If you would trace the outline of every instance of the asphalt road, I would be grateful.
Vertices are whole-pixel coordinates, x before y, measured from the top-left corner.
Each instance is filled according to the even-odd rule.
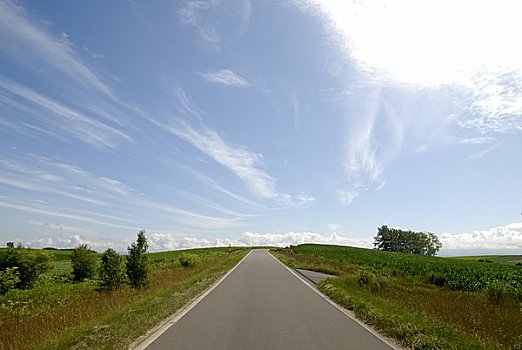
[[[248,350],[265,349],[297,349],[301,350],[314,349],[392,349],[391,347],[328,302],[300,280],[274,258],[265,250],[254,250],[247,257],[229,276],[193,308],[148,346],[146,350],[165,349],[243,349]]]

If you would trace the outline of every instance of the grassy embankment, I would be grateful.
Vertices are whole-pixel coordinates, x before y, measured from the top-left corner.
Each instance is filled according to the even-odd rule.
[[[197,296],[237,263],[246,255],[248,249],[234,249],[230,255],[227,248],[192,249],[190,252],[199,256],[199,263],[191,267],[181,267],[179,261],[179,256],[183,251],[151,253],[149,257],[151,264],[151,283],[149,287],[141,289],[133,289],[127,286],[113,292],[99,292],[95,281],[71,284],[68,277],[71,273],[70,258],[71,251],[49,251],[56,256],[55,268],[41,277],[34,288],[29,290],[13,290],[4,296],[0,296],[0,349],[123,349]]]
[[[313,245],[302,245],[289,249],[273,250],[274,255],[290,267],[308,269],[338,275],[338,279],[329,279],[318,284],[318,288],[336,302],[355,313],[356,317],[371,325],[403,346],[415,349],[522,349],[522,267],[445,258],[431,258],[348,247]]]

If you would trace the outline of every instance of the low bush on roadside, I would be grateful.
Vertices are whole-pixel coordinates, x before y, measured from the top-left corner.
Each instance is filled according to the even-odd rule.
[[[184,267],[189,267],[197,265],[198,261],[199,263],[199,258],[197,255],[190,253],[184,253],[180,255],[179,260],[180,264]]]
[[[109,248],[103,253],[102,257],[99,272],[99,289],[109,291],[114,290],[118,288],[125,283],[126,277],[124,268],[123,259],[115,250]]]
[[[17,270],[17,267],[10,267],[12,268],[8,268],[4,271],[0,271],[0,295],[2,295],[6,294],[9,290],[14,289],[16,285],[20,282],[19,274]]]
[[[91,279],[95,277],[97,270],[97,261],[96,252],[92,251],[86,244],[82,244],[73,250],[71,257],[71,263],[73,271],[73,278],[74,282],[81,282],[87,279]]]

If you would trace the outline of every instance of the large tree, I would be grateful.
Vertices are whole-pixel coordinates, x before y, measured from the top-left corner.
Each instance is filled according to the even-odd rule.
[[[427,232],[417,232],[401,230],[401,229],[390,228],[385,225],[378,228],[377,236],[374,237],[374,248],[379,250],[415,254],[429,256],[434,256],[442,246],[435,234]]]

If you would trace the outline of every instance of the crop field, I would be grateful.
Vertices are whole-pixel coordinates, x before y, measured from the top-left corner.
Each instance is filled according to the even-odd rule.
[[[463,259],[430,257],[387,252],[343,246],[305,244],[284,249],[273,250],[274,255],[290,267],[314,270],[333,274],[339,277],[320,282],[317,287],[334,301],[355,313],[356,317],[373,326],[405,347],[415,349],[522,349],[522,266]]]
[[[518,266],[511,266],[496,264],[485,264],[478,261],[449,258],[428,257],[410,254],[405,254],[372,250],[343,246],[333,246],[306,244],[292,248],[293,252],[297,254],[303,254],[323,258],[341,263],[368,267],[396,274],[406,274],[412,276],[424,276],[441,285],[446,285],[451,289],[465,291],[481,291],[494,284],[503,286],[522,297],[522,268]]]
[[[464,256],[454,257],[454,259],[461,260],[466,260],[479,262],[490,263],[497,263],[502,264],[515,265],[519,266],[522,265],[522,255],[508,255],[504,256],[500,255],[494,256]]]
[[[0,297],[0,349],[118,349],[127,348],[129,344],[169,316],[203,291],[239,261],[249,250],[242,248],[211,248],[149,254],[150,268],[150,286],[138,290],[127,285],[113,292],[99,291],[97,280],[89,280],[79,283],[71,283],[71,251],[47,250],[55,256],[55,264],[53,269],[40,276],[34,288],[25,290],[12,290]],[[189,266],[183,266],[180,257],[184,254],[194,259]]]

